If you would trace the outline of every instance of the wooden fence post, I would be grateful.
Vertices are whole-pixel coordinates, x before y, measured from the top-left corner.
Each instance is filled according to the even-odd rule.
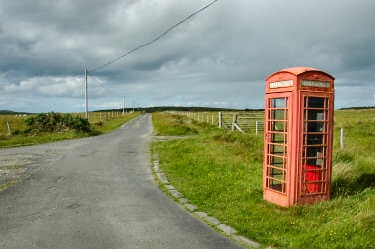
[[[222,128],[222,112],[219,112],[219,128]]]
[[[344,149],[344,139],[345,141],[344,136],[344,128],[341,128],[341,135],[340,140],[341,150]]]
[[[233,114],[232,129],[233,132],[235,129],[235,125],[233,124],[236,124],[237,118],[237,114]]]
[[[7,122],[7,124],[9,135],[12,135],[11,128],[9,122]]]

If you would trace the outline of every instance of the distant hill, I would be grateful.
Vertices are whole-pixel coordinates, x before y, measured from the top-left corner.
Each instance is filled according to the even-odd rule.
[[[341,108],[337,110],[345,110],[352,109],[356,110],[367,109],[375,109],[375,106],[367,106],[363,107],[351,107]]]
[[[181,111],[244,111],[264,111],[264,109],[236,109],[222,108],[202,107],[183,107],[167,106],[163,106],[161,107],[149,107],[145,108],[141,107],[140,106],[139,111],[147,112],[148,113],[164,111],[168,110]],[[121,109],[116,109],[98,110],[93,112],[105,112],[118,111],[122,111],[122,107]],[[125,108],[125,111],[131,111],[134,109],[132,108]],[[138,107],[133,110],[138,111]]]
[[[30,113],[24,112],[17,112],[6,110],[0,110],[0,115],[9,115],[24,114],[28,114]]]

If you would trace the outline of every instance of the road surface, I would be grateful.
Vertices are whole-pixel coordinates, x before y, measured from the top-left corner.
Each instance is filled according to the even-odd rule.
[[[0,248],[113,248],[145,249],[150,248],[187,248],[191,249],[208,248],[217,249],[244,248],[219,233],[186,211],[179,205],[167,197],[157,186],[152,175],[147,149],[152,129],[151,115],[147,114],[130,121],[117,130],[101,136],[41,145],[0,150],[0,157],[9,160],[13,157],[25,159],[28,164],[26,172],[29,178],[0,193]]]

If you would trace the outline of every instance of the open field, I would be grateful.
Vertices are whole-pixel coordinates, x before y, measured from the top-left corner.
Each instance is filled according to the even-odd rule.
[[[37,135],[23,135],[22,132],[24,130],[28,127],[25,121],[27,117],[31,117],[36,115],[29,115],[26,117],[22,116],[8,115],[0,115],[0,148],[3,148],[19,146],[32,145],[37,144],[77,138],[88,136],[88,134],[70,131],[66,132],[57,133],[47,132]],[[141,114],[139,113],[128,113],[123,116],[120,113],[119,115],[113,114],[103,113],[101,119],[100,118],[99,113],[95,113],[95,120],[94,118],[94,114],[90,112],[90,116],[89,120],[98,134],[104,133],[112,130]],[[11,123],[10,124],[13,135],[9,136],[8,133],[7,122]],[[73,116],[82,115],[83,114],[73,114]]]
[[[332,190],[332,200],[320,202],[313,205],[297,206],[287,209],[264,201],[262,191],[263,145],[263,135],[243,134],[238,132],[224,131],[210,125],[193,121],[183,116],[157,113],[153,115],[156,133],[168,135],[191,135],[191,130],[195,130],[196,135],[183,139],[154,143],[151,148],[159,154],[160,166],[172,184],[203,212],[215,217],[238,230],[240,234],[266,245],[283,248],[375,248],[375,154],[373,148],[375,141],[375,110],[347,110],[335,112]],[[340,128],[345,128],[345,148],[340,150]]]

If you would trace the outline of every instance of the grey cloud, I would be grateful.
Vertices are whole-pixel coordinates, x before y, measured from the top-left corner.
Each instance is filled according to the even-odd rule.
[[[222,0],[174,30],[160,40],[93,74],[105,82],[107,87],[120,95],[128,94],[145,106],[150,104],[161,105],[168,103],[226,103],[242,107],[263,105],[265,78],[270,74],[285,67],[309,66],[324,70],[337,78],[337,101],[345,105],[340,96],[358,100],[358,105],[369,103],[370,99],[360,88],[375,85],[375,77],[373,73],[375,66],[375,34],[373,30],[375,2],[371,0],[297,1],[260,0],[248,1],[238,0],[226,1]],[[126,1],[21,1],[1,1],[0,6],[0,63],[1,85],[20,87],[21,82],[45,77],[50,79],[82,77],[85,68],[92,69],[154,38],[169,27],[204,5],[205,1],[140,0]],[[28,93],[37,96],[67,98],[74,96],[75,89],[54,84],[49,86],[35,80],[35,87]],[[89,79],[90,93],[96,101],[110,97],[108,93]],[[107,99],[105,103],[114,103],[117,101]],[[16,92],[1,92],[14,95]],[[357,90],[349,90],[350,85]],[[371,87],[366,91],[375,91]],[[40,89],[46,89],[44,94]]]

